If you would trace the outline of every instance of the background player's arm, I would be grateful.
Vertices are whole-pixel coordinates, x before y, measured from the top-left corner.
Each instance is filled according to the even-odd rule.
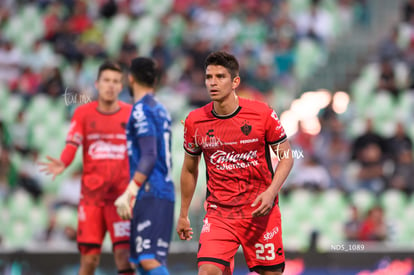
[[[142,185],[147,179],[152,172],[153,168],[155,165],[157,158],[157,142],[155,136],[146,136],[142,137],[137,137],[139,149],[141,156],[139,162],[137,166],[134,174],[129,184],[123,194],[119,196],[115,202],[115,206],[117,207],[117,213],[122,219],[127,220],[132,218],[132,210],[134,206],[135,202],[135,198],[139,190]]]
[[[181,177],[180,181],[181,185],[181,202],[180,215],[177,224],[177,232],[181,240],[191,240],[193,232],[190,226],[190,222],[188,217],[189,209],[196,187],[198,175],[198,167],[200,159],[200,155],[191,155],[185,152],[185,155],[181,173]]]
[[[254,216],[262,216],[267,215],[272,208],[276,197],[287,177],[293,165],[293,159],[291,153],[291,148],[289,143],[286,139],[285,141],[279,144],[271,146],[273,151],[274,151],[280,161],[277,166],[272,181],[271,185],[261,194],[257,197],[255,201],[252,205],[254,208],[260,201],[261,203],[259,206],[252,214]]]
[[[52,180],[54,180],[56,176],[60,174],[64,171],[66,167],[70,165],[74,158],[78,147],[73,144],[68,143],[65,147],[61,154],[61,155],[60,159],[54,158],[50,156],[46,156],[48,162],[39,162],[40,166],[42,167],[40,171],[44,172],[49,175],[49,174],[53,175]]]
[[[39,162],[42,172],[53,175],[52,181],[56,176],[62,173],[72,162],[76,154],[78,146],[82,144],[83,140],[83,116],[82,112],[77,108],[72,118],[71,124],[66,140],[66,145],[61,154],[60,159],[54,158],[50,156],[47,156],[47,162]]]

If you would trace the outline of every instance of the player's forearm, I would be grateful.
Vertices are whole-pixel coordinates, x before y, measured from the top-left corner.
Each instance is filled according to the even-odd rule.
[[[282,186],[289,174],[293,165],[294,161],[292,156],[291,149],[289,142],[290,141],[286,141],[282,143],[272,147],[272,148],[277,155],[279,160],[278,164],[276,168],[272,182],[269,188],[275,195],[279,192]]]
[[[138,138],[138,143],[140,154],[140,159],[137,165],[135,174],[134,179],[142,183],[146,180],[146,179],[152,172],[157,160],[158,151],[157,148],[157,142],[155,136],[147,136]]]
[[[64,164],[66,168],[67,167],[72,163],[72,162],[76,154],[77,148],[78,147],[71,143],[67,143],[61,154],[60,159]]]
[[[282,186],[289,174],[293,165],[294,161],[292,157],[288,157],[290,158],[281,159],[276,168],[272,182],[269,188],[276,194],[279,192]]]
[[[198,173],[196,172],[191,172],[183,168],[181,175],[181,201],[180,216],[183,217],[187,217],[189,212],[189,208],[196,188],[197,178]]]

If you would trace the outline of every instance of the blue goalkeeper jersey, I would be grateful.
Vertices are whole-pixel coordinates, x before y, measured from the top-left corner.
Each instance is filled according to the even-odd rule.
[[[126,131],[130,173],[130,177],[133,177],[141,157],[138,141],[139,138],[151,136],[156,137],[157,153],[157,157],[156,162],[146,181],[140,189],[137,198],[138,200],[154,197],[174,201],[175,197],[174,192],[174,186],[170,176],[171,172],[171,119],[169,113],[161,103],[156,100],[152,94],[147,94],[134,105],[128,122]]]

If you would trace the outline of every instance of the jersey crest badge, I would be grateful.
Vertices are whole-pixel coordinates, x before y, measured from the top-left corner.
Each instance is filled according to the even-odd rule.
[[[244,135],[248,136],[250,133],[252,129],[252,126],[248,124],[249,123],[245,121],[243,125],[241,126],[241,130]]]

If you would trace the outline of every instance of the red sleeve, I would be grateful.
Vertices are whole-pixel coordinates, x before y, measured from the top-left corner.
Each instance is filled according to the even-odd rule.
[[[185,120],[184,133],[184,148],[186,152],[192,155],[200,155],[201,153],[201,149],[197,143],[195,130],[194,129],[194,124],[191,119],[189,115]]]
[[[60,158],[65,165],[65,167],[69,166],[73,160],[75,156],[78,146],[82,144],[84,134],[83,133],[83,116],[80,109],[76,109],[72,118],[69,130],[66,139],[66,145],[61,154]]]
[[[75,144],[67,143],[61,154],[60,158],[65,165],[65,167],[68,167],[70,165],[74,158],[77,150],[77,146],[73,145]]]
[[[266,142],[272,145],[275,145],[284,141],[287,137],[285,133],[284,129],[275,111],[270,108],[266,114],[265,126],[266,136]]]
[[[66,143],[69,143],[74,145],[77,146],[81,145],[84,137],[83,124],[83,116],[81,112],[78,107],[78,109],[76,109],[71,121],[70,127],[66,139]]]

